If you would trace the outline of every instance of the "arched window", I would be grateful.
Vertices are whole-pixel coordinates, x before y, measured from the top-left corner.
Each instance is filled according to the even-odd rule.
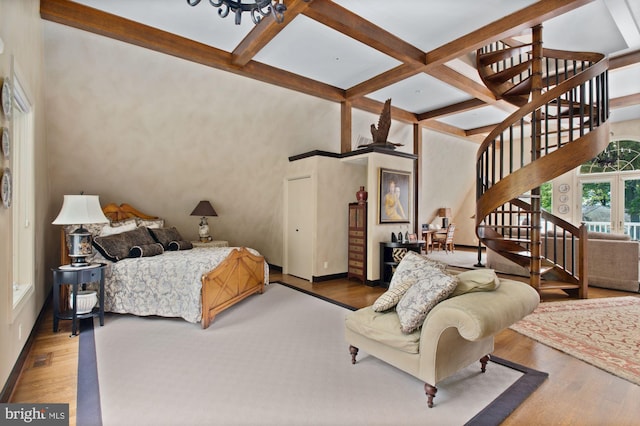
[[[581,206],[581,217],[576,219],[586,224],[589,231],[595,231],[628,234],[633,240],[640,240],[640,141],[628,139],[623,139],[610,142],[606,149],[591,160],[583,164],[579,169],[578,180],[580,188]]]
[[[580,174],[602,173],[640,170],[640,142],[633,140],[617,140],[610,143],[606,149],[593,159],[583,164],[580,168]]]

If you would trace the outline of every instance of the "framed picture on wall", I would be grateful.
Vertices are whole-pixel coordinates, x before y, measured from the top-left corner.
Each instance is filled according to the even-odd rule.
[[[378,213],[379,223],[408,223],[411,212],[411,201],[413,196],[411,193],[412,188],[411,183],[411,173],[409,172],[380,168],[379,179],[379,206]]]

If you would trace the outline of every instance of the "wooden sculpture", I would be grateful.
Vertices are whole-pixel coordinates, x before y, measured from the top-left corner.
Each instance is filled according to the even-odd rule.
[[[379,118],[377,127],[373,124],[371,124],[371,131],[373,143],[358,146],[358,148],[367,147],[373,147],[375,146],[394,150],[398,146],[402,146],[402,144],[398,144],[386,141],[388,136],[391,123],[391,99],[386,99],[382,112]]]

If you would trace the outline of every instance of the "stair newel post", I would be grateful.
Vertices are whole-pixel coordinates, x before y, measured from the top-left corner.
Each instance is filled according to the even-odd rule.
[[[531,190],[531,220],[530,224],[531,228],[530,249],[531,254],[530,275],[530,285],[539,291],[541,283],[541,219],[540,214],[541,208],[540,201],[540,188],[537,187]],[[531,65],[532,73],[532,87],[531,94],[533,100],[537,99],[542,94],[542,62],[543,58],[542,43],[542,26],[538,25],[532,28],[532,61]],[[541,155],[541,143],[542,113],[540,107],[532,112],[531,155],[531,162],[536,161]]]
[[[579,240],[578,244],[579,260],[578,270],[579,282],[578,297],[582,299],[588,298],[588,246],[587,242],[588,238],[588,233],[587,228],[584,222],[582,222],[579,228]]]

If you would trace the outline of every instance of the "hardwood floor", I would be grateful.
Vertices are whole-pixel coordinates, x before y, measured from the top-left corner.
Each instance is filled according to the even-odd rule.
[[[507,329],[496,336],[494,355],[549,373],[549,378],[502,424],[507,425],[638,425],[640,387],[517,333]],[[49,305],[42,321],[37,326],[37,332],[33,346],[10,402],[61,402],[70,404],[70,425],[76,425],[76,399],[78,338],[70,336],[70,321],[61,321],[59,333],[52,333],[51,307]],[[385,289],[377,287],[369,287],[356,282],[341,279],[317,283],[312,283],[287,275],[271,273],[270,281],[280,281],[358,308],[372,304]],[[593,288],[589,288],[589,298],[626,296],[632,293]],[[543,295],[544,301],[566,298],[558,292]]]

